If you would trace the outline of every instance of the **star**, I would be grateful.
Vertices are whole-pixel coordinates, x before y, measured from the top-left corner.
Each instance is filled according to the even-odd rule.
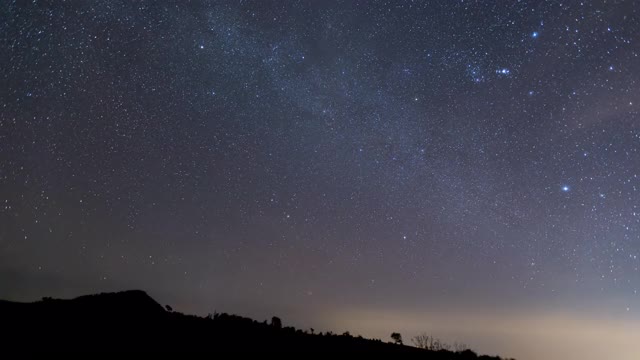
[[[568,192],[570,191],[570,187],[567,185],[563,185],[561,188],[562,191],[564,192]]]
[[[540,34],[536,31],[534,31],[533,33],[532,31],[531,37],[533,38],[537,38],[539,35]]]

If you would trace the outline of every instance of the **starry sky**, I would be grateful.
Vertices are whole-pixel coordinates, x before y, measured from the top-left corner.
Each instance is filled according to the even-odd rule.
[[[5,299],[26,300],[138,288],[181,311],[199,314],[221,310],[265,320],[276,314],[287,324],[388,339],[397,330],[407,339],[423,331],[452,342],[461,340],[480,352],[524,359],[638,359],[633,334],[640,332],[640,19],[640,4],[634,1],[159,1],[32,1],[2,1],[0,19],[0,296]]]

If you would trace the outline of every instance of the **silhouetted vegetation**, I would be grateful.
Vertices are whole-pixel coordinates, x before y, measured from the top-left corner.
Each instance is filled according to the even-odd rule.
[[[167,306],[163,307],[142,291],[128,291],[78,297],[71,300],[45,298],[41,301],[32,303],[19,303],[0,300],[0,315],[3,331],[2,339],[3,353],[64,352],[74,351],[89,352],[325,352],[373,352],[395,355],[417,355],[424,359],[444,360],[491,359],[499,360],[499,357],[478,356],[469,350],[455,352],[433,347],[421,348],[402,345],[402,336],[398,333],[392,333],[393,343],[353,336],[348,332],[338,335],[328,332],[315,334],[313,329],[308,332],[283,325],[281,318],[273,317],[270,323],[257,321],[234,315],[216,313],[201,317],[183,314]]]
[[[271,322],[271,326],[277,329],[281,329],[282,327],[282,323],[280,318],[273,316]]]
[[[463,344],[458,344],[456,343],[455,347],[449,344],[444,342],[437,338],[430,336],[425,333],[412,337],[412,342],[414,346],[419,348],[428,350],[437,351],[443,350],[461,352],[469,349]]]
[[[403,342],[402,337],[400,333],[395,332],[390,335],[390,336],[394,341],[395,344],[403,345]]]

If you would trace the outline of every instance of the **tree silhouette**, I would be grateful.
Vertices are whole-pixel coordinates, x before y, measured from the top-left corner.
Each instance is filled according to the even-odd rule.
[[[402,345],[403,343],[402,337],[400,333],[394,332],[391,335],[391,337],[394,341],[397,345],[398,344]]]
[[[425,333],[422,333],[412,338],[411,340],[415,347],[423,349],[430,349],[434,339]]]
[[[271,318],[271,326],[275,328],[280,329],[282,328],[282,323],[280,318],[275,316]]]

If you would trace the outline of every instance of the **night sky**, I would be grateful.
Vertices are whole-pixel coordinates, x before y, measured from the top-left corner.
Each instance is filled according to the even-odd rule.
[[[0,19],[0,298],[23,301],[138,288],[185,313],[231,312],[263,320],[277,314],[288,325],[387,339],[398,330],[406,340],[424,331],[450,341],[463,341],[479,352],[522,359],[637,359],[640,307],[640,3],[633,1],[233,1],[2,1]]]

